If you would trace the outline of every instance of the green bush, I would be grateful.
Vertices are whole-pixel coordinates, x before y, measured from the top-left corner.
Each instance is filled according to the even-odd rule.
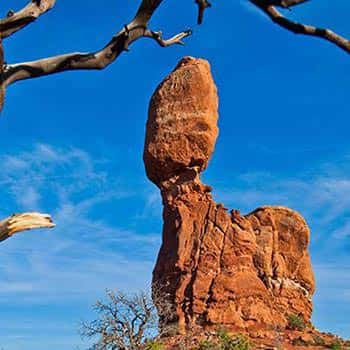
[[[316,336],[313,336],[313,341],[314,345],[319,346],[324,346],[325,344],[325,342],[323,338],[318,335],[314,335]]]
[[[301,331],[305,330],[306,326],[306,325],[302,317],[299,316],[294,314],[292,314],[287,317],[289,330],[290,329],[293,330]]]
[[[234,340],[236,342],[236,346],[232,349],[239,350],[250,350],[251,346],[251,345],[247,337],[243,335],[239,335],[235,337]]]
[[[156,341],[151,341],[146,343],[145,350],[161,350],[163,349],[163,345],[160,342]]]
[[[199,345],[198,350],[220,350],[219,345],[211,341],[207,340],[202,340]]]
[[[249,350],[253,348],[249,341],[247,337],[241,334],[236,335],[232,336],[224,329],[219,329],[216,334],[216,338],[215,341],[207,340],[201,340],[197,349],[198,350]]]
[[[240,334],[233,337],[229,335],[227,331],[223,329],[218,330],[219,349],[222,350],[250,350],[251,346],[250,342],[249,341],[246,336]]]
[[[343,348],[341,343],[340,340],[337,340],[336,342],[332,344],[331,349],[334,350],[342,350]]]
[[[292,340],[292,345],[297,346],[307,346],[312,345],[308,342],[303,340],[304,339],[298,338],[296,338]]]

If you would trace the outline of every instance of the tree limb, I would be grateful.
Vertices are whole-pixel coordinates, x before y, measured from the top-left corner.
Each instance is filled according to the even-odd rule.
[[[130,44],[142,37],[150,38],[156,41],[160,46],[165,47],[176,44],[183,44],[182,39],[192,34],[192,30],[187,30],[176,35],[169,39],[165,40],[162,37],[162,33],[153,31],[138,24],[134,20],[130,24],[124,27],[102,50],[92,53],[72,53],[43,59],[35,61],[11,65],[6,66],[3,73],[3,85],[7,86],[17,81],[53,74],[65,71],[80,70],[90,70],[103,69],[116,60],[123,51],[128,51]]]
[[[1,88],[4,92],[7,86],[17,81],[58,73],[65,71],[80,70],[99,70],[105,68],[117,59],[123,51],[128,51],[131,44],[135,41],[143,37],[150,38],[156,41],[160,46],[165,47],[176,44],[183,44],[182,40],[191,34],[192,30],[187,30],[180,33],[167,40],[163,39],[161,32],[153,31],[148,28],[148,24],[154,13],[164,0],[142,0],[140,5],[133,20],[116,34],[105,47],[98,51],[89,53],[70,53],[42,59],[34,61],[15,64],[3,64],[1,75]],[[7,19],[0,21],[0,33],[3,29],[3,37],[7,36],[23,27],[54,6],[56,0],[33,0],[24,9],[16,13],[11,14]],[[202,21],[203,13],[206,8],[210,6],[208,0],[196,0],[199,10],[199,15],[198,22]]]
[[[272,3],[273,3],[277,6],[284,7],[283,2],[285,1],[275,0],[250,0],[250,1],[268,15],[271,20],[283,28],[295,34],[299,34],[321,38],[334,44],[340,48],[350,54],[350,41],[336,33],[328,29],[321,28],[292,21],[281,14]],[[289,0],[290,6],[298,5],[308,0]],[[288,1],[286,0],[286,6]],[[280,3],[276,5],[276,2]]]
[[[1,38],[5,38],[11,35],[36,20],[40,16],[54,7],[56,0],[31,0],[29,4],[21,10],[17,12],[9,11],[7,18],[1,19],[0,22],[0,32]]]
[[[133,22],[138,24],[139,25],[147,26],[148,23],[154,13],[164,0],[142,0],[141,4],[139,8],[133,21]]]
[[[16,214],[4,220],[0,221],[0,241],[3,241],[9,238],[15,234],[23,231],[41,228],[51,228],[55,227],[50,216],[46,214],[34,213],[25,213],[23,214]]]
[[[207,0],[195,0],[195,1],[198,6],[198,17],[197,22],[198,24],[202,24],[204,16],[204,13],[206,9],[212,6],[210,2]]]

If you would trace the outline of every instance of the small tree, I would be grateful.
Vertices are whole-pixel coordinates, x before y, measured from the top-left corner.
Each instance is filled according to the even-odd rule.
[[[300,316],[298,315],[292,314],[287,316],[288,324],[288,328],[292,330],[302,331],[305,330],[306,326],[304,319]]]
[[[157,318],[154,305],[151,300],[145,293],[141,293],[131,296],[126,295],[120,292],[107,291],[107,301],[99,301],[95,304],[94,308],[98,315],[97,319],[89,323],[83,323],[81,333],[83,337],[91,338],[98,337],[98,342],[93,345],[92,349],[99,350],[136,350],[142,348],[149,339],[154,338],[157,330]]]
[[[94,309],[98,315],[96,319],[89,323],[83,323],[80,334],[87,339],[98,338],[97,342],[92,346],[91,350],[129,350],[152,349],[161,349],[161,345],[157,340],[161,335],[158,330],[158,317],[157,310],[150,296],[146,293],[142,292],[133,295],[129,295],[119,292],[107,291],[107,301],[99,301],[95,304]],[[157,301],[157,306],[164,309],[163,316],[167,314],[166,310],[170,310],[166,302]]]

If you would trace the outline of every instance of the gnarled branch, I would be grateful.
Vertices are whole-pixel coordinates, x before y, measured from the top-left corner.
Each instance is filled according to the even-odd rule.
[[[135,41],[143,37],[150,38],[156,41],[160,46],[165,47],[175,44],[182,44],[182,39],[190,35],[193,31],[187,30],[180,33],[167,40],[163,40],[161,32],[152,31],[148,27],[148,23],[152,16],[163,0],[143,0],[133,20],[114,36],[108,44],[102,49],[98,51],[90,53],[71,53],[42,59],[35,61],[9,65],[5,65],[2,76],[2,84],[3,88],[17,81],[53,74],[65,71],[78,70],[87,70],[104,69],[118,58],[123,51],[128,51],[130,45]]]
[[[36,20],[40,16],[54,7],[56,0],[32,0],[29,4],[21,10],[17,12],[9,11],[7,18],[1,19],[0,22],[0,32],[1,38],[5,38],[11,35]]]
[[[115,61],[118,56],[124,51],[128,50],[131,43],[142,37],[154,39],[160,46],[165,47],[176,44],[182,44],[182,39],[190,35],[193,31],[189,30],[182,32],[167,40],[163,39],[161,32],[155,32],[133,22],[127,26],[112,39],[102,50],[92,53],[72,53],[39,60],[6,66],[3,73],[3,85],[7,86],[17,81],[32,78],[53,74],[65,71],[78,70],[90,70],[103,69]]]
[[[283,16],[281,12],[276,9],[276,6],[284,7],[288,7],[298,5],[309,0],[250,0],[250,1],[268,15],[271,20],[275,23],[293,33],[316,37],[326,40],[337,46],[348,53],[350,53],[350,41],[338,34],[328,29],[320,28],[313,26],[295,22]]]
[[[23,214],[16,214],[4,220],[0,221],[0,241],[3,241],[9,238],[15,234],[23,231],[41,228],[52,228],[56,226],[52,221],[51,217],[47,214],[33,213],[25,213]]]
[[[142,0],[141,4],[138,10],[137,11],[135,18],[133,22],[135,22],[140,25],[141,24],[145,26],[146,26],[153,15],[154,13],[164,0]]]
[[[204,13],[207,8],[211,7],[211,3],[207,0],[195,0],[195,1],[198,6],[198,17],[197,22],[198,24],[202,24],[204,16]]]

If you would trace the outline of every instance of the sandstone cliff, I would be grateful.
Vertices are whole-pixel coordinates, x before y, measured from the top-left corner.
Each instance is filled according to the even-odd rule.
[[[288,317],[295,315],[311,325],[312,298],[315,288],[314,277],[308,251],[310,236],[309,228],[301,215],[288,208],[267,206],[259,208],[247,215],[242,215],[236,210],[229,211],[213,200],[210,187],[201,182],[200,174],[207,166],[213,152],[218,132],[218,103],[217,90],[207,61],[186,57],[181,61],[173,72],[163,81],[154,94],[150,104],[144,155],[144,161],[148,177],[160,188],[164,207],[163,241],[152,279],[158,294],[170,302],[173,308],[172,317],[163,320],[164,323],[176,323],[182,331],[199,327],[203,329],[212,329],[218,326],[224,326],[232,331],[253,333],[258,330],[288,329]]]

